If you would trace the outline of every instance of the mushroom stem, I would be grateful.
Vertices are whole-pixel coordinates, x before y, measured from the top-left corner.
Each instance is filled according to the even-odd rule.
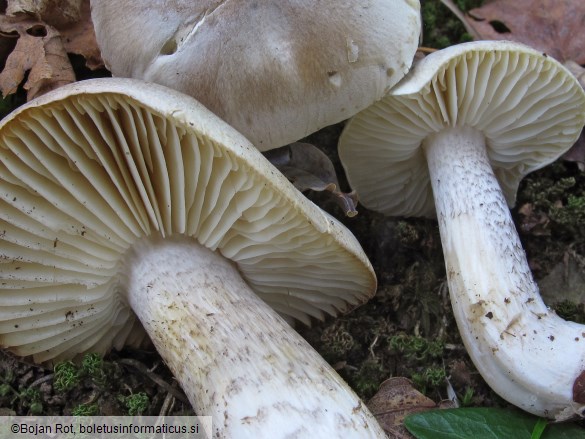
[[[585,400],[583,389],[585,382],[585,326],[561,319],[543,303],[530,270],[510,213],[487,156],[484,136],[473,128],[457,127],[447,129],[428,137],[424,142],[439,225],[453,310],[465,345],[474,363],[488,384],[503,398],[531,413],[560,420],[584,414]]]
[[[128,301],[170,369],[182,386],[198,415],[212,415],[213,436],[238,438],[285,437],[386,437],[374,417],[350,388],[310,345],[252,291],[233,264],[219,254],[200,245],[194,240],[177,239],[145,240],[135,245],[125,262]]]

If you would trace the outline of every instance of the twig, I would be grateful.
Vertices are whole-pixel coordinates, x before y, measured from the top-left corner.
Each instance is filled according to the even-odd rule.
[[[419,46],[417,49],[418,52],[423,52],[421,53],[429,54],[437,51],[437,49],[429,47],[423,46]]]
[[[377,360],[377,358],[373,350],[378,341],[378,335],[376,335],[373,341],[370,345],[369,347],[369,351],[373,360]]]
[[[440,0],[462,23],[466,30],[466,32],[470,34],[474,40],[480,40],[482,39],[478,32],[470,25],[464,13],[454,4],[452,0]]]
[[[167,393],[164,401],[162,405],[161,409],[159,413],[159,417],[163,417],[168,415],[172,410],[174,406],[175,401],[175,397],[170,393]],[[173,383],[173,388],[176,388],[176,383],[177,382]]]
[[[190,404],[183,392],[169,384],[156,374],[148,370],[148,369],[145,365],[138,361],[133,359],[119,359],[118,363],[133,367],[146,376],[154,382],[159,386],[179,400],[186,404]]]
[[[38,386],[43,383],[52,380],[54,376],[54,374],[48,374],[36,380],[32,383],[31,382],[30,387],[33,387]]]

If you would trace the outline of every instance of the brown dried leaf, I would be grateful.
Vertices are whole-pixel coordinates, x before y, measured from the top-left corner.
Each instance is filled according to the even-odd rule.
[[[369,401],[367,405],[376,418],[383,429],[388,433],[390,437],[404,439],[413,437],[406,429],[403,425],[404,419],[408,415],[436,408],[438,407],[436,403],[419,392],[414,388],[411,381],[403,377],[394,377],[387,380],[382,383],[379,390],[373,398]]]
[[[73,23],[79,20],[81,16],[81,4],[83,0],[7,0],[6,15],[15,17],[21,14],[27,15],[52,26],[57,27]]]
[[[85,59],[87,67],[92,70],[100,69],[105,67],[96,38],[93,24],[91,20],[90,0],[82,0],[79,19],[66,26],[59,27],[58,29],[61,35],[66,52],[76,54],[81,56]]]
[[[543,212],[535,210],[533,204],[527,203],[519,207],[518,212],[521,216],[519,227],[523,233],[529,233],[534,236],[549,236],[551,233],[549,226],[550,218]]]
[[[502,40],[511,40],[523,43],[533,47],[550,55],[562,62],[572,60],[580,64],[585,64],[585,52],[584,48],[585,34],[585,0],[488,0],[482,7],[474,9],[468,12],[468,23],[483,39]]]
[[[264,154],[274,166],[288,178],[298,190],[303,191],[309,190],[318,191],[325,191],[333,196],[336,202],[344,211],[347,216],[352,217],[357,214],[356,208],[358,200],[355,192],[345,193],[337,190],[338,182],[334,167],[328,156],[312,144],[297,142],[284,147],[265,152]]]
[[[585,259],[572,249],[565,252],[563,260],[553,267],[549,274],[542,279],[538,281],[539,290],[542,297],[546,304],[550,306],[566,300],[576,304],[585,304]]]
[[[0,74],[0,90],[4,97],[15,92],[24,79],[27,71],[29,72],[24,88],[27,92],[28,100],[61,86],[75,81],[75,76],[65,50],[63,46],[59,32],[54,28],[34,19],[28,18],[11,18],[0,15],[0,32],[13,38],[18,34],[18,39],[14,48],[6,60],[4,68]]]

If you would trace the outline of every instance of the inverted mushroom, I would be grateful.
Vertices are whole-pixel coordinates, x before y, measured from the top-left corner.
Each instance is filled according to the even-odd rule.
[[[277,437],[281,436],[356,437],[383,437],[383,432],[358,398],[323,359],[271,308],[301,320],[333,314],[363,302],[376,291],[374,272],[354,237],[339,223],[304,198],[246,139],[191,98],[163,87],[134,80],[110,79],[80,82],[54,91],[18,109],[0,123],[0,345],[21,356],[31,356],[39,362],[69,358],[86,351],[106,352],[111,346],[140,345],[147,333],[183,388],[198,414],[212,416],[215,437]]]
[[[489,385],[503,398],[531,413],[557,419],[584,416],[585,400],[582,390],[585,379],[585,326],[562,320],[543,303],[533,278],[508,208],[515,200],[515,194],[522,176],[555,160],[576,141],[585,121],[585,94],[573,76],[555,60],[522,45],[508,42],[474,42],[451,47],[430,55],[420,62],[388,96],[354,117],[345,128],[339,143],[339,152],[350,182],[365,206],[389,215],[433,216],[435,212],[438,219],[453,310],[465,345],[476,366]]]
[[[419,0],[362,0],[292,1],[272,0],[254,1],[186,0],[130,2],[126,1],[92,0],[92,19],[103,58],[114,76],[139,78],[168,86],[193,96],[240,132],[262,151],[294,142],[323,127],[346,119],[376,101],[406,74],[412,63],[421,30]]]

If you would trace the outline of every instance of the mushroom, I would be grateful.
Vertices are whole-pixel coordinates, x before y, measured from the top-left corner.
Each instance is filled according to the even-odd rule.
[[[516,191],[523,176],[555,160],[576,141],[585,121],[585,94],[573,76],[556,61],[546,55],[516,43],[483,41],[467,43],[441,50],[426,57],[383,99],[354,117],[344,129],[339,141],[339,153],[351,184],[366,207],[389,215],[432,216],[436,209],[445,260],[448,284],[455,317],[466,348],[477,368],[489,385],[503,398],[531,413],[561,420],[585,413],[585,398],[582,390],[585,383],[585,326],[561,319],[543,303],[529,267],[508,207],[514,204]]]
[[[344,120],[376,101],[406,74],[412,63],[421,30],[419,0],[362,0],[290,1],[274,0],[252,1],[195,1],[190,0],[154,1],[126,1],[92,0],[92,18],[103,59],[114,76],[139,78],[165,85],[191,95],[240,132],[262,151],[292,143],[321,128]]]
[[[45,95],[14,111],[0,125],[0,345],[21,356],[32,356],[36,362],[69,358],[86,351],[105,352],[111,347],[139,346],[147,334],[180,383],[198,414],[212,416],[215,437],[384,437],[373,416],[333,369],[274,310],[303,321],[343,311],[368,299],[377,288],[373,270],[355,238],[345,227],[303,197],[245,138],[187,95],[137,80],[106,78],[75,83]]]

